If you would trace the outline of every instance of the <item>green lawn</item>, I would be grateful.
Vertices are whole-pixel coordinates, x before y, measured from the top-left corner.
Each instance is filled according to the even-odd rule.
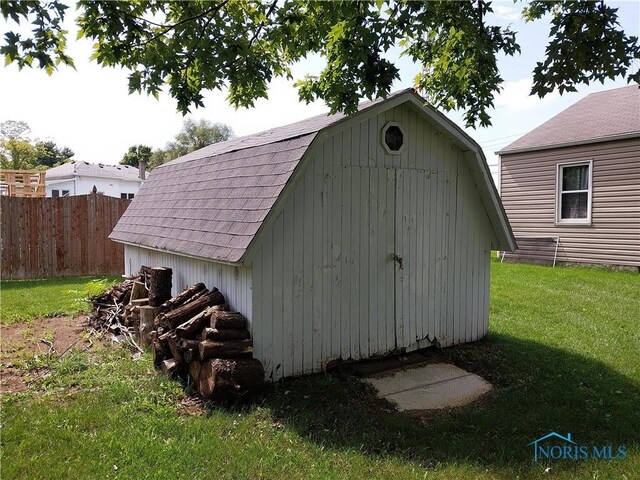
[[[429,417],[421,424],[392,410],[359,381],[346,375],[319,375],[270,386],[252,403],[228,408],[212,407],[199,415],[190,415],[177,401],[182,398],[182,386],[155,373],[148,357],[134,362],[125,351],[107,348],[67,355],[52,365],[52,373],[39,384],[36,392],[2,397],[2,478],[136,478],[207,478],[224,479],[257,478],[505,479],[526,478],[640,479],[640,274],[593,268],[554,268],[493,263],[490,335],[484,342],[444,350],[445,355],[459,365],[483,375],[496,386],[489,398],[475,405]],[[571,436],[581,444],[624,444],[630,454],[626,460],[550,461],[534,463],[529,442],[553,430]]]
[[[2,325],[9,325],[15,322],[50,316],[63,315],[74,315],[88,310],[89,305],[86,300],[89,296],[105,290],[111,283],[121,279],[114,277],[61,277],[57,278],[30,280],[12,280],[0,282],[0,319]]]

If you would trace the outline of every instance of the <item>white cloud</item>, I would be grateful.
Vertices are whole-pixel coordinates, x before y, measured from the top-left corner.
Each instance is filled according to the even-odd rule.
[[[530,78],[525,78],[517,81],[505,82],[503,89],[496,97],[495,102],[496,109],[504,108],[515,111],[521,112],[534,110],[542,108],[547,104],[561,97],[558,93],[552,93],[548,94],[542,99],[535,95],[530,95],[533,82]]]
[[[521,11],[513,6],[501,5],[493,5],[493,14],[497,17],[504,20],[511,21],[518,21],[521,17]]]

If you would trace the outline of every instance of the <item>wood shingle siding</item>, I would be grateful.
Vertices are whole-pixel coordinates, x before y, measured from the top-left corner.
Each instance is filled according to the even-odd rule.
[[[522,153],[503,154],[501,160],[501,197],[515,235],[519,236],[556,235],[560,237],[557,260],[568,262],[598,263],[616,265],[640,266],[640,138],[627,139]],[[592,225],[560,225],[555,223],[556,181],[557,164],[593,160],[592,185]]]

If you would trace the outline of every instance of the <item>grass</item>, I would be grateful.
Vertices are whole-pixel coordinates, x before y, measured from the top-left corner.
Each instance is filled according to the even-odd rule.
[[[113,277],[61,277],[57,278],[30,280],[9,280],[0,282],[0,319],[2,325],[9,325],[17,322],[28,321],[38,318],[65,315],[73,315],[87,311],[89,307],[86,299],[90,296],[101,292],[119,278]]]
[[[182,386],[153,372],[148,356],[134,361],[125,350],[101,348],[51,361],[50,371],[33,392],[2,396],[2,478],[150,478],[322,478],[427,478],[450,479],[583,478],[640,478],[640,323],[640,275],[585,267],[555,268],[493,263],[490,335],[482,342],[443,350],[445,355],[455,363],[485,376],[495,387],[492,394],[482,402],[452,411],[429,415],[420,422],[394,411],[389,404],[377,399],[366,385],[346,374],[320,375],[297,379],[266,387],[253,401],[225,408],[212,406],[194,414],[180,405]],[[625,460],[549,461],[534,463],[528,443],[552,430],[571,435],[582,444],[624,444],[630,453]]]

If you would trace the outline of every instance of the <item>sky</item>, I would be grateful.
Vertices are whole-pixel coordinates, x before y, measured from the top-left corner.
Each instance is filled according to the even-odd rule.
[[[32,139],[52,140],[61,146],[69,146],[75,153],[74,159],[96,163],[117,164],[131,145],[140,144],[161,148],[180,131],[184,118],[176,109],[176,102],[166,94],[161,94],[159,100],[143,94],[128,94],[126,70],[102,67],[89,60],[92,50],[92,43],[87,39],[75,40],[74,11],[70,7],[65,27],[69,32],[69,54],[74,58],[76,69],[62,67],[51,76],[36,68],[19,71],[15,65],[0,67],[0,122],[7,120],[22,120],[30,125]],[[495,1],[492,20],[501,25],[511,25],[522,48],[520,56],[499,58],[499,67],[504,80],[503,90],[496,98],[491,127],[466,130],[482,147],[494,174],[497,170],[497,157],[494,153],[590,93],[625,86],[625,79],[579,87],[576,93],[551,94],[542,99],[529,96],[532,73],[536,62],[543,60],[549,27],[548,20],[526,23],[519,17],[523,5],[507,1]],[[318,57],[312,57],[293,67],[294,81],[276,79],[270,84],[269,99],[258,100],[254,108],[237,110],[227,104],[225,91],[207,92],[204,101],[205,107],[194,110],[188,117],[226,123],[240,136],[287,124],[328,111],[324,103],[319,101],[309,105],[299,102],[293,83],[305,74],[319,72],[324,61]],[[628,34],[640,36],[640,1],[606,2],[619,9],[620,23]],[[395,51],[388,56],[399,66],[401,78],[394,85],[394,91],[409,87],[420,67],[406,58],[399,58]],[[447,112],[447,116],[463,128],[462,112]],[[0,34],[9,26],[0,18]]]

